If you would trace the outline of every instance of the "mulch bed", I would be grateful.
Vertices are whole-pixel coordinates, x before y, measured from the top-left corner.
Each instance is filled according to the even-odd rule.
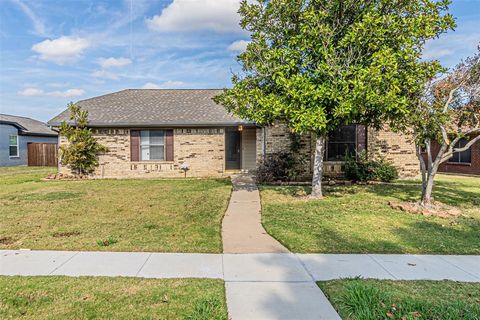
[[[452,218],[457,217],[462,215],[462,211],[457,208],[445,205],[445,204],[434,203],[428,207],[423,207],[417,202],[398,202],[390,201],[389,204],[391,208],[401,210],[407,213],[416,214],[420,214],[424,216],[434,216],[442,218]]]

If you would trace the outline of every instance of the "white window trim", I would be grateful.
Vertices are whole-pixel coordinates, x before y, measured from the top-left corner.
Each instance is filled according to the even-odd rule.
[[[19,140],[18,135],[9,135],[9,158],[18,158],[20,157],[19,152]],[[15,145],[11,145],[10,142],[10,138],[12,137],[16,137],[16,142],[17,154],[15,155],[10,155],[10,147]]]
[[[139,156],[140,161],[148,161],[155,162],[162,161],[166,161],[166,130],[162,129],[154,129],[152,130],[142,130],[140,131]],[[163,144],[153,144],[149,142],[148,144],[142,144],[141,137],[141,132],[144,131],[149,131],[147,132],[156,131],[163,131],[163,135],[164,141],[163,139]],[[163,147],[163,159],[155,159],[143,160],[142,157],[142,147],[144,146],[149,146],[147,147],[154,146]]]

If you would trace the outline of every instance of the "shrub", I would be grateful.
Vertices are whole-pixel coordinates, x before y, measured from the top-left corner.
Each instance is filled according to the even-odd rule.
[[[108,148],[97,142],[91,131],[87,126],[88,122],[88,112],[82,109],[78,106],[72,103],[67,106],[70,112],[70,119],[72,123],[62,122],[59,129],[60,135],[66,138],[68,142],[67,144],[60,146],[61,163],[69,167],[72,171],[72,172],[80,175],[91,174],[99,164],[98,161],[98,154],[104,152],[108,152]]]
[[[363,152],[358,155],[358,159],[351,157],[347,155],[346,159],[345,168],[345,175],[347,179],[355,181],[370,181],[372,180],[377,181],[390,182],[398,178],[399,176],[397,168],[391,163],[383,157],[377,160],[369,160],[366,155],[367,154]]]
[[[282,153],[269,154],[257,170],[256,175],[257,182],[262,183],[266,183],[276,181],[283,181],[294,180],[298,178],[301,174],[301,168],[303,161],[298,157],[300,156],[294,154],[285,152],[280,152]]]

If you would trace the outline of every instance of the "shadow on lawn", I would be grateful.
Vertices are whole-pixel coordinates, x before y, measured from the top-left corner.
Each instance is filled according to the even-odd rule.
[[[420,200],[421,194],[421,184],[417,181],[402,181],[401,184],[358,185],[348,186],[324,186],[324,194],[328,197],[341,197],[350,194],[356,194],[360,192],[365,192],[382,197],[395,198],[400,201],[416,201]],[[439,201],[446,204],[456,206],[480,206],[480,194],[477,192],[467,191],[463,189],[461,183],[441,181],[436,183],[434,190],[434,198]],[[309,186],[293,186],[283,187],[261,186],[262,189],[266,188],[270,188],[274,189],[276,193],[287,196],[298,198],[304,197],[310,193],[311,189]]]
[[[448,254],[454,252],[461,254],[480,254],[480,247],[476,244],[480,243],[480,222],[476,220],[467,218],[459,218],[459,227],[453,227],[449,225],[449,220],[442,221],[426,220],[416,220],[403,227],[397,227],[391,231],[395,236],[395,240],[375,239],[375,232],[369,233],[364,233],[360,236],[339,231],[332,226],[324,225],[318,231],[317,238],[318,248],[328,248],[322,253],[414,253],[437,254]],[[295,247],[290,249],[297,251]]]
[[[480,205],[480,195],[476,192],[467,191],[459,188],[459,184],[447,182],[440,182],[435,185],[434,190],[434,199],[446,204],[456,206],[462,206],[467,205],[476,206]],[[419,201],[421,194],[421,185],[371,185],[366,187],[366,191],[382,197],[390,197],[395,198],[401,201]]]

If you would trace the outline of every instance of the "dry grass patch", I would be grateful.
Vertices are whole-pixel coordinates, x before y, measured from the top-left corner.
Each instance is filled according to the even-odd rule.
[[[126,278],[81,277],[0,277],[0,319],[160,319],[176,319],[199,320],[207,319],[226,320],[227,316],[223,281],[219,280],[193,279],[150,279]]]
[[[0,249],[16,249],[20,248],[66,250],[148,251],[167,252],[221,252],[221,221],[229,199],[231,188],[230,181],[222,179],[149,180],[98,180],[76,181],[40,181],[51,169],[35,169],[26,167],[15,170],[0,168],[0,214],[2,218],[0,225],[0,234],[4,240],[0,242]]]

